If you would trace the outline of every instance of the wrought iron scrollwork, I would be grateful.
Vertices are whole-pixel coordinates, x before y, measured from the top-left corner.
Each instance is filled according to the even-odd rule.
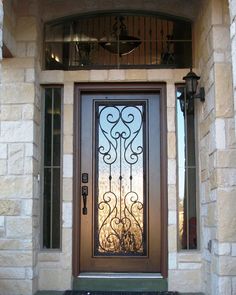
[[[137,104],[121,105],[108,103],[110,104],[101,104],[97,106],[97,167],[98,176],[97,191],[96,219],[97,224],[96,241],[96,254],[101,255],[144,255],[146,246],[144,244],[145,237],[144,212],[144,180],[143,175],[145,154],[144,151],[144,122],[145,108],[144,104]]]

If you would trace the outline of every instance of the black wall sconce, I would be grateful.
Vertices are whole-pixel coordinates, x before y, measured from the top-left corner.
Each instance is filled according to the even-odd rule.
[[[187,75],[183,77],[183,80],[185,80],[185,93],[179,97],[181,109],[184,113],[185,110],[189,112],[191,112],[191,108],[193,107],[193,100],[196,99],[200,99],[201,103],[205,101],[205,92],[204,87],[200,87],[199,92],[200,93],[195,93],[197,92],[198,80],[201,78],[198,76],[190,69],[190,71]]]
[[[191,68],[190,71],[184,78],[183,76],[183,80],[185,80],[186,86],[186,92],[187,96],[188,96],[193,99],[196,98],[200,99],[201,102],[204,102],[205,100],[205,91],[203,87],[200,87],[200,90],[198,94],[196,94],[197,90],[198,80],[201,78],[195,74],[192,70]]]

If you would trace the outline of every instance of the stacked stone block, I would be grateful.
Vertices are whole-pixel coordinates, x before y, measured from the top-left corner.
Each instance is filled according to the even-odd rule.
[[[234,109],[235,125],[236,123],[236,1],[234,0],[228,0],[229,4],[230,18],[230,28],[231,46],[232,63],[233,75],[233,85],[234,91],[233,89],[234,99]]]
[[[199,132],[200,174],[201,187],[200,187],[201,238],[203,266],[202,281],[203,279],[203,289],[206,294],[234,294],[233,284],[235,273],[236,261],[232,254],[231,248],[236,238],[235,230],[236,226],[235,209],[236,209],[235,200],[236,168],[235,158],[236,154],[234,122],[234,108],[232,86],[232,68],[229,25],[229,18],[228,1],[222,1],[212,0],[204,2],[200,13],[195,25],[195,40],[199,43],[196,54],[196,58],[206,92],[206,101],[204,105],[204,109],[199,111],[199,119],[200,128]]]
[[[36,51],[31,49],[36,47],[37,40],[36,29],[36,16],[28,12],[29,16],[21,16],[13,5],[13,1],[7,1],[3,8],[7,18],[4,18],[4,41],[8,48],[12,50],[13,58],[2,59],[1,66],[0,93],[1,108],[0,119],[0,182],[1,186],[0,195],[0,221],[1,225],[0,256],[0,277],[1,295],[22,294],[33,295],[37,287],[37,253],[39,246],[39,167],[39,128],[40,120],[38,103],[39,99],[35,78],[36,62]],[[19,50],[23,44],[25,44],[25,50]]]
[[[0,60],[2,60],[2,54],[3,38],[3,5],[2,0],[0,0]],[[1,69],[0,67],[0,71],[1,73]]]
[[[6,47],[8,50],[12,55],[12,56],[16,56],[16,40],[15,36],[16,18],[16,2],[11,1],[7,0],[9,1],[4,1],[3,10],[4,8],[4,23],[3,38],[3,42]]]

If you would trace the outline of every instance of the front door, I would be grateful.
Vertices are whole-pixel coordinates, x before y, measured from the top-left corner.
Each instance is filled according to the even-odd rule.
[[[161,120],[160,116],[161,102],[161,92],[129,91],[125,92],[101,91],[94,92],[80,92],[80,119],[78,123],[81,127],[76,129],[80,134],[80,161],[79,188],[77,188],[79,211],[75,214],[79,215],[79,237],[77,245],[79,249],[78,261],[80,272],[146,272],[161,273],[163,262],[163,214],[162,193],[161,134]]]

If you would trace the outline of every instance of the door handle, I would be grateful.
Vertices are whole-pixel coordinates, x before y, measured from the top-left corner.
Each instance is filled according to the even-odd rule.
[[[83,215],[87,215],[87,202],[88,190],[88,186],[82,186],[82,193],[83,203],[83,207],[82,209]]]

